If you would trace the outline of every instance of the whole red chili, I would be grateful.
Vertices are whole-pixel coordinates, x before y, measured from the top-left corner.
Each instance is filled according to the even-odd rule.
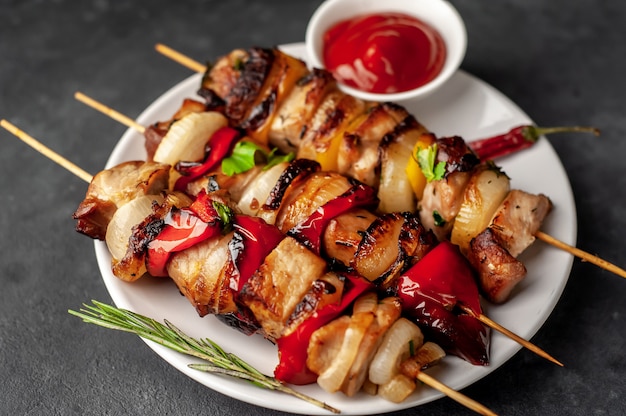
[[[576,126],[570,127],[557,127],[543,128],[531,125],[522,125],[512,129],[506,133],[469,142],[469,146],[477,155],[482,160],[490,160],[510,154],[529,147],[538,141],[540,136],[554,133],[575,132],[589,132],[597,135],[601,134],[597,128]]]

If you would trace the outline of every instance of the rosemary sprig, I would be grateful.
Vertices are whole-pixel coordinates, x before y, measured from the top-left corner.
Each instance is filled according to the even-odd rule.
[[[231,376],[248,381],[259,387],[288,394],[334,413],[340,413],[340,411],[323,402],[301,393],[291,388],[274,378],[263,374],[234,354],[225,351],[213,341],[207,338],[203,339],[195,339],[185,334],[170,322],[165,320],[163,324],[140,314],[92,300],[93,305],[84,304],[80,311],[68,310],[70,314],[79,317],[85,322],[111,329],[132,333],[178,352],[204,360],[207,363],[199,364],[189,364],[189,367],[200,371]]]

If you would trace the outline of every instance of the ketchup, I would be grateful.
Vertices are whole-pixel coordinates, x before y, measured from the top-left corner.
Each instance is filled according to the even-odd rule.
[[[442,69],[446,56],[446,48],[442,37],[434,28],[414,17],[405,14],[389,12],[362,16],[340,22],[329,29],[323,36],[323,58],[326,68],[334,75],[337,80],[347,85],[364,91],[376,93],[393,93],[405,91],[419,87],[434,79]]]

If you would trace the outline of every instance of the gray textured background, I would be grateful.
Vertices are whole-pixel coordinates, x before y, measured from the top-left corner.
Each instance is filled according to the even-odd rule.
[[[174,370],[136,337],[82,324],[66,312],[91,299],[110,301],[98,272],[91,242],[73,231],[72,213],[85,193],[85,184],[4,132],[0,130],[0,266],[0,415],[192,414],[230,415],[235,414],[275,415],[279,412],[258,408],[211,391]],[[210,59],[237,47],[266,46],[303,40],[306,22],[320,1],[148,1],[144,2],[0,0],[0,117],[8,119],[92,173],[100,170],[125,128],[76,102],[71,95],[79,89],[134,117],[165,90],[189,75],[188,71],[154,53],[154,43],[163,42],[199,59]],[[469,34],[469,49],[462,68],[496,87],[518,104],[540,125],[589,124],[602,128],[604,135],[591,146],[588,140],[551,138],[570,177],[577,204],[579,231],[578,247],[625,265],[626,232],[625,147],[626,2],[514,0],[501,1],[453,0],[465,20]],[[555,311],[533,340],[567,364],[564,369],[553,366],[523,350],[497,371],[463,391],[504,415],[613,415],[624,414],[626,280],[576,260],[568,285]],[[470,413],[447,398],[416,409],[394,414],[450,415]]]

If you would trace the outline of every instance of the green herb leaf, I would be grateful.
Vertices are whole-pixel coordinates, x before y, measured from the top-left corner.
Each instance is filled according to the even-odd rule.
[[[445,172],[445,162],[441,161],[435,165],[435,161],[437,153],[437,146],[436,143],[424,148],[419,148],[416,155],[416,158],[420,167],[428,182],[443,179]]]
[[[273,377],[266,376],[232,353],[227,353],[213,341],[209,339],[195,339],[185,334],[170,322],[166,321],[162,324],[145,316],[96,301],[92,301],[93,305],[83,304],[83,308],[78,311],[68,310],[70,314],[79,317],[85,322],[108,328],[136,334],[144,338],[178,352],[198,358],[209,364],[190,364],[188,367],[207,372],[227,375],[248,381],[259,387],[282,392],[334,413],[341,413],[338,409],[334,408],[323,402],[301,393],[285,385]]]
[[[222,161],[222,171],[229,176],[245,172],[251,169],[258,163],[266,163],[264,170],[268,169],[284,161],[288,162],[294,159],[295,155],[293,152],[286,155],[277,154],[277,148],[272,149],[269,153],[262,147],[252,142],[246,141],[240,141],[235,146],[231,155]]]
[[[442,227],[443,226],[447,223],[446,222],[445,220],[437,210],[434,210],[433,212],[434,224],[436,226]]]
[[[273,148],[266,157],[267,161],[266,167],[265,165],[264,170],[270,169],[272,167],[283,162],[291,162],[295,157],[295,153],[291,152],[285,155],[281,154],[277,154],[277,148]]]
[[[222,170],[226,175],[231,176],[235,174],[246,172],[254,167],[256,163],[256,152],[264,152],[260,146],[254,143],[247,141],[239,141],[235,146],[230,156],[222,160]]]
[[[232,209],[226,205],[221,203],[217,201],[213,201],[212,204],[215,209],[220,217],[222,221],[223,225],[223,233],[225,234],[231,231],[233,226],[234,220],[235,215]]]

